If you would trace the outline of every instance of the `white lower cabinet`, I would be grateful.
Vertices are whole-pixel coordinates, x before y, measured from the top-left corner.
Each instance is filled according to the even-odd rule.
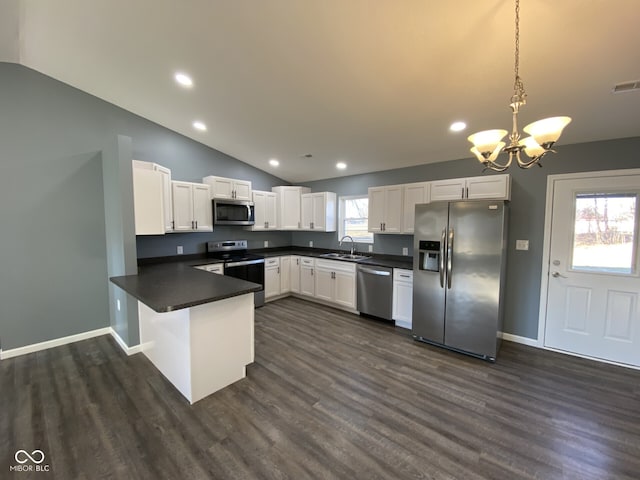
[[[356,309],[356,267],[354,263],[329,260],[320,259],[316,259],[315,297],[321,300],[333,303],[345,308]]]
[[[280,294],[288,294],[291,290],[291,269],[290,271],[291,257],[289,256],[280,257]]]
[[[300,263],[301,257],[297,256],[290,256],[290,292],[295,293],[300,293],[300,282],[301,276]]]
[[[412,312],[413,290],[413,271],[404,269],[393,269],[393,298],[392,317],[395,322],[396,326],[412,329]]]
[[[300,289],[299,293],[303,295],[311,296],[315,296],[315,278],[314,274],[315,266],[315,262],[314,258],[306,257],[300,257]]]
[[[280,257],[265,258],[265,285],[264,287],[266,300],[281,294]]]

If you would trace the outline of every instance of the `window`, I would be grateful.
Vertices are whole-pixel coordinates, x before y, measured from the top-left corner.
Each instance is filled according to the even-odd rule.
[[[355,242],[362,243],[373,243],[373,233],[368,232],[368,196],[344,196],[339,198],[339,226],[338,231],[339,239],[346,235],[351,236]]]
[[[637,193],[615,193],[607,194],[589,193],[576,195],[575,204],[575,218],[572,263],[572,269],[599,272],[630,274],[634,273],[637,229]]]

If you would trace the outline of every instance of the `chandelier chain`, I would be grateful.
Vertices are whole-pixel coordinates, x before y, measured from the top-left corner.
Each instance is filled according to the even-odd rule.
[[[519,38],[520,34],[519,29],[520,11],[519,0],[516,0],[515,5],[515,51],[514,72],[515,76],[514,87],[514,98],[524,103],[526,96],[523,83],[519,75]]]

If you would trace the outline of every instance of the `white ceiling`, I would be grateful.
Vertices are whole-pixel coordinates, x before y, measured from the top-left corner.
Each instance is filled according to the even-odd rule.
[[[460,0],[443,2],[414,0],[3,0],[0,4],[0,61],[18,62],[117,105],[289,181],[298,182],[469,157],[468,134],[490,128],[510,128],[509,99],[513,90],[514,0]],[[636,0],[521,0],[521,76],[528,94],[528,105],[520,112],[521,127],[534,120],[559,114],[574,117],[557,146],[565,144],[640,135],[640,92],[611,94],[613,84],[640,78],[640,2]],[[175,85],[173,74],[178,70],[191,74],[196,85],[188,91]],[[448,132],[450,122],[461,119],[469,124],[467,131],[456,134]],[[190,126],[196,118],[208,124],[208,132],[199,133]],[[334,166],[337,161],[347,162],[348,169],[339,173]],[[270,157],[281,160],[277,170],[267,165]]]

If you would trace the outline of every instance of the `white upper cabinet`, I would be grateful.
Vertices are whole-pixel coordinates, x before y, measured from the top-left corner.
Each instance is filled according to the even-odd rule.
[[[510,200],[511,180],[510,175],[506,174],[496,175],[472,177],[466,179],[466,198],[471,199],[495,199]]]
[[[167,168],[151,162],[132,160],[133,171],[134,205],[136,228],[136,235],[161,234],[172,231],[173,223],[171,186],[171,171]]]
[[[165,231],[170,233],[173,229],[173,222],[172,199],[171,176],[171,170],[158,164],[154,164],[154,170],[158,172],[162,175],[163,205],[164,217]]]
[[[430,203],[430,182],[421,182],[417,183],[407,184],[403,185],[404,194],[403,207],[403,212],[402,233],[411,234],[414,232],[415,213],[415,205],[419,204]]]
[[[272,192],[278,194],[276,211],[278,228],[280,230],[300,230],[302,225],[301,210],[301,195],[311,192],[308,187],[292,186],[279,186],[272,188]]]
[[[336,194],[332,192],[320,192],[316,193],[301,194],[301,219],[302,229],[307,230],[330,232],[336,231]]]
[[[369,204],[368,223],[368,231],[375,233],[402,233],[403,207],[403,189],[402,185],[393,185],[391,186],[372,187],[368,189]]]
[[[229,199],[246,200],[250,201],[252,198],[251,182],[242,180],[213,176],[208,176],[203,178],[203,182],[211,187],[211,198]]]
[[[431,182],[431,201],[450,200],[455,200],[464,198],[465,184],[465,179],[462,178],[458,179],[453,179],[434,181]]]
[[[277,194],[272,192],[258,191],[254,190],[252,193],[254,205],[255,217],[255,224],[248,229],[255,231],[274,230],[278,229],[276,212],[277,206]]]
[[[188,182],[172,181],[173,210],[174,224],[174,232],[180,232],[203,231],[213,231],[212,216],[212,209],[209,185]]]
[[[431,182],[431,201],[466,199],[485,199],[510,200],[510,193],[511,179],[509,174],[502,174],[500,175],[493,175],[444,180],[435,181]]]

